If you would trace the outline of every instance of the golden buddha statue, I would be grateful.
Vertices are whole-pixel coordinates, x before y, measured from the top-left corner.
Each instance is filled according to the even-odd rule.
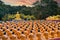
[[[21,20],[19,12],[16,12],[18,13],[14,16],[16,17],[15,20]]]

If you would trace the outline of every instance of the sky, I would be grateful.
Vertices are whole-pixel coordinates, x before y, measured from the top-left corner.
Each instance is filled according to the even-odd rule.
[[[2,0],[5,4],[9,4],[13,6],[16,6],[21,5],[19,6],[23,5],[30,6],[35,2],[38,0]],[[58,3],[60,6],[60,0],[56,0]]]
[[[29,6],[33,4],[33,3],[37,1],[38,0],[1,0],[6,3],[4,4],[8,4],[16,6],[21,5],[28,5],[26,6],[30,5]]]

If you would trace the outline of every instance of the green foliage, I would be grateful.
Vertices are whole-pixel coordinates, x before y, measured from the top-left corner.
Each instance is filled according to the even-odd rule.
[[[60,15],[55,15],[57,16],[50,16],[45,19],[47,20],[60,20]]]
[[[49,16],[56,15],[57,15],[57,13],[58,9],[57,11],[58,7],[57,2],[53,0],[41,0],[41,2],[38,2],[33,5],[35,5],[35,9],[38,14],[37,18],[38,16],[39,18],[37,19],[44,19]]]
[[[14,19],[15,17],[15,15],[11,14],[13,15],[9,14],[6,14],[2,19],[3,21],[10,20]]]
[[[22,19],[31,20],[32,20],[36,19],[34,15],[28,15],[20,14]]]
[[[2,19],[2,20],[6,21],[8,19],[6,14]]]
[[[16,17],[14,16],[17,14],[6,14],[2,19],[3,21],[10,20],[15,20]],[[26,20],[32,20],[37,19],[33,16],[35,15],[28,15],[20,14],[21,18],[21,19]]]
[[[11,17],[13,16],[7,18],[9,19],[6,18],[7,16],[6,15],[10,14],[8,15],[13,14],[13,15],[16,14],[17,11],[21,13],[22,13],[21,16],[22,19],[25,19],[25,17],[28,19],[31,19],[31,15],[35,16],[34,17],[33,19],[44,19],[48,17],[48,16],[57,15],[59,14],[60,16],[60,7],[58,7],[57,2],[52,0],[41,0],[41,2],[38,1],[32,5],[36,5],[33,7],[27,7],[23,5],[24,6],[12,6],[4,4],[1,0],[0,1],[0,20],[5,19],[3,20],[15,19]],[[2,18],[4,17],[4,15],[6,19]],[[28,17],[29,18],[27,18],[27,17]]]

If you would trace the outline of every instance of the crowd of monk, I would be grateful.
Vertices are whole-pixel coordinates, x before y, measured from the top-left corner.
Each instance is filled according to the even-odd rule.
[[[12,22],[8,21],[0,23],[0,40],[54,40],[54,38],[60,38],[60,22],[52,21],[46,21],[40,22],[40,20],[36,20],[32,21],[16,21],[18,22],[10,21]]]

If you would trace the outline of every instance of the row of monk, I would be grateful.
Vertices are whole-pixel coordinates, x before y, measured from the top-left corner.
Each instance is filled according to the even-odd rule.
[[[29,21],[21,21],[13,22],[15,21],[10,22],[10,21],[0,23],[0,40],[54,40],[54,38],[60,38],[60,22],[52,21],[45,21],[41,22],[40,20],[36,20],[32,21],[33,20]]]

